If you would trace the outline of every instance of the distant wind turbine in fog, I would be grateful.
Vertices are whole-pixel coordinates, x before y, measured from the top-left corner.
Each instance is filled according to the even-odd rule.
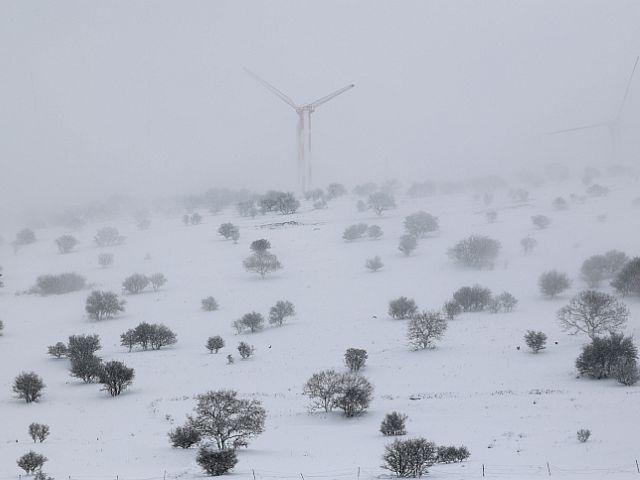
[[[611,144],[611,155],[613,162],[616,162],[618,158],[618,146],[620,129],[620,125],[624,108],[632,83],[634,76],[640,57],[637,57],[633,67],[621,102],[616,116],[610,120],[572,128],[551,132],[551,135],[559,134],[582,130],[604,127],[608,128]]]
[[[294,109],[298,115],[297,134],[298,150],[297,157],[298,179],[299,189],[301,193],[307,192],[312,186],[311,133],[311,114],[314,113],[316,108],[354,87],[354,83],[335,91],[308,104],[298,105],[288,96],[253,72],[245,68],[245,71],[279,98]]]

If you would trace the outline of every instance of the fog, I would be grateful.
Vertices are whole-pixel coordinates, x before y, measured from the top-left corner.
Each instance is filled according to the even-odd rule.
[[[407,181],[491,173],[505,174],[558,162],[574,167],[611,162],[609,135],[605,127],[550,137],[550,131],[615,119],[635,58],[640,52],[639,1],[344,1],[114,1],[106,2],[1,0],[0,5],[0,203],[6,211],[26,206],[65,205],[120,192],[137,196],[173,195],[215,186],[296,189],[296,113],[244,72],[244,66],[253,69],[299,103],[311,101],[352,82],[357,87],[319,108],[314,115],[313,136],[315,182],[320,185],[336,180],[348,183],[395,177]],[[635,163],[640,149],[640,77],[636,76],[626,103],[621,124],[619,162]]]

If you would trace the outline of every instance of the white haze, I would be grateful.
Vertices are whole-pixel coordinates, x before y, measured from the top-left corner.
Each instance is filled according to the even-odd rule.
[[[357,87],[320,108],[314,116],[314,158],[317,184],[338,180],[346,183],[394,177],[407,181],[499,172],[504,174],[557,161],[570,166],[600,164],[609,160],[609,140],[604,128],[550,138],[550,131],[614,118],[635,59],[640,52],[640,3],[636,1],[319,1],[43,1],[1,0],[0,5],[0,203],[6,211],[22,206],[61,205],[114,193],[170,195],[217,186],[295,189],[295,113],[242,71],[245,66],[255,70],[299,102],[313,100],[351,82]],[[640,144],[640,77],[636,77],[624,112],[620,159],[629,163],[637,161]]]

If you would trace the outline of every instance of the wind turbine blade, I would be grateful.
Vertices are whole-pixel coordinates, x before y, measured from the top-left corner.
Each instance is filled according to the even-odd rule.
[[[298,107],[292,99],[275,87],[252,71],[244,67],[245,72],[251,76],[260,83],[266,88],[277,96],[283,101],[292,107],[292,108],[297,109]]]
[[[620,105],[616,119],[616,124],[620,121],[626,101],[627,97],[629,93],[632,82],[638,63],[640,59],[640,55],[638,58],[637,56],[626,87],[626,89]]]
[[[593,124],[577,127],[566,129],[559,130],[548,133],[551,135],[560,134],[569,132],[582,130],[589,129],[606,126],[608,127],[610,124],[610,122],[602,122],[594,124]]]
[[[329,101],[339,95],[349,90],[355,86],[355,84],[350,84],[332,93],[313,102],[304,106],[314,109],[323,104]]]

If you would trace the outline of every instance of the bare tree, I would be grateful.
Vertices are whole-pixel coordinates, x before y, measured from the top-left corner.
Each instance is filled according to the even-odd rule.
[[[406,230],[408,234],[417,238],[424,237],[428,234],[437,231],[439,228],[439,223],[438,218],[424,211],[420,211],[406,217],[404,221],[405,230]]]
[[[273,325],[282,326],[286,318],[295,315],[295,308],[292,302],[284,300],[280,300],[270,309],[269,316],[269,323]]]
[[[167,280],[163,273],[155,273],[148,277],[149,281],[151,284],[154,291],[156,291],[164,285],[166,284]]]
[[[593,290],[586,290],[573,297],[569,304],[559,310],[557,315],[563,329],[571,334],[584,333],[592,339],[599,335],[616,333],[624,327],[629,315],[627,307],[615,297],[606,293]]]
[[[55,239],[56,244],[60,253],[65,254],[71,252],[78,242],[76,238],[70,235],[63,235]]]
[[[501,247],[500,242],[485,236],[476,235],[472,235],[460,241],[452,248],[448,250],[448,255],[452,260],[461,265],[478,269],[489,267],[493,267],[493,264],[500,251]]]
[[[247,271],[257,273],[264,278],[269,273],[273,272],[282,268],[282,265],[274,254],[266,251],[262,253],[255,253],[244,260],[243,265]]]
[[[311,399],[310,410],[322,409],[326,412],[332,411],[336,406],[337,397],[342,388],[342,375],[332,369],[315,373],[308,379],[304,386],[303,393]]]
[[[434,341],[439,340],[443,337],[447,327],[447,321],[440,312],[432,311],[425,311],[421,313],[413,315],[409,321],[407,333],[407,337],[411,345],[415,350],[420,349],[433,348]]]
[[[564,273],[559,272],[555,270],[551,270],[543,273],[539,278],[539,287],[542,294],[547,297],[551,298],[555,298],[556,296],[570,287],[571,283],[567,275]]]
[[[111,253],[102,253],[98,255],[98,262],[100,266],[104,268],[113,264],[114,259],[114,255]]]
[[[376,192],[369,195],[367,202],[368,207],[374,210],[378,215],[382,215],[383,212],[387,210],[396,208],[395,200],[392,194],[384,192]]]

